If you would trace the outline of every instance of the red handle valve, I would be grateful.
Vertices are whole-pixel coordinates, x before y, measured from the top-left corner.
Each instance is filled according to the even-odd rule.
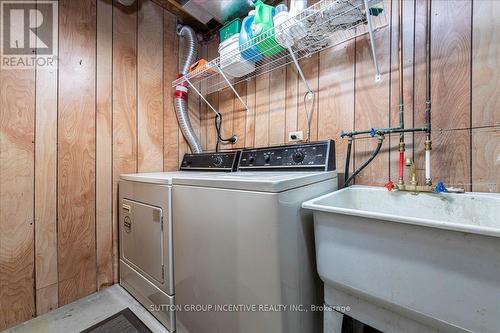
[[[389,181],[389,182],[384,185],[384,186],[388,191],[392,191],[393,190],[395,186],[393,182],[391,181]]]

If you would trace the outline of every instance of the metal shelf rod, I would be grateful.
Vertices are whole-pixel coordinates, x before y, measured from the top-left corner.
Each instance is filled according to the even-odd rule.
[[[247,104],[246,104],[238,93],[235,89],[233,85],[228,79],[224,73],[218,65],[217,64],[217,69],[220,73],[226,82],[233,92],[234,93],[245,108],[248,112],[249,110]]]
[[[216,115],[220,115],[220,114],[206,99],[203,95],[191,82],[187,77],[185,81],[188,82],[189,85],[202,99]]]
[[[372,58],[374,63],[376,75],[375,73],[375,81],[377,82],[381,80],[381,75],[376,55],[376,48],[374,38],[374,32],[372,20],[370,13],[370,9],[368,4],[368,0],[364,0],[364,4],[366,13],[367,21],[368,25],[369,35],[371,47]]]
[[[312,96],[314,94],[307,81],[299,64],[291,47],[288,48],[294,64],[308,92],[307,91],[308,96]]]

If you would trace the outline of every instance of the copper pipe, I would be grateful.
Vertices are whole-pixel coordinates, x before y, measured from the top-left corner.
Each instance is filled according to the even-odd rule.
[[[403,56],[403,7],[402,0],[398,0],[398,51],[399,55],[398,59],[399,75],[399,127],[404,130],[404,92],[403,73],[404,69]],[[398,182],[399,185],[404,185],[404,169],[402,166],[405,160],[405,147],[404,134],[403,130],[400,134],[399,145],[400,158],[399,165],[400,163]]]
[[[398,56],[399,78],[399,116],[400,128],[403,129],[404,127],[404,97],[403,74],[404,67],[403,58],[403,9],[402,0],[398,0],[398,38]],[[404,138],[404,134],[402,132],[400,137]]]
[[[427,0],[427,13],[426,36],[426,108],[425,112],[426,120],[426,126],[425,157],[425,184],[429,187],[432,183],[430,168],[431,163],[430,158],[430,152],[432,148],[431,133],[431,19],[432,17],[431,4],[430,0]]]
[[[430,141],[431,139],[431,19],[432,15],[431,8],[431,0],[427,0],[427,13],[426,36],[426,111],[425,109],[426,116],[427,140]]]

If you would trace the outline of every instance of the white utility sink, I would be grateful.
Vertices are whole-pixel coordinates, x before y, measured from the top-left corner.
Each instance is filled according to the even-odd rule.
[[[388,192],[385,188],[354,186],[303,203],[303,207],[314,211],[317,264],[319,274],[325,283],[325,302],[329,305],[350,305],[350,316],[385,332],[461,331],[484,332],[500,332],[500,194],[471,193],[463,194],[414,194],[402,192]]]

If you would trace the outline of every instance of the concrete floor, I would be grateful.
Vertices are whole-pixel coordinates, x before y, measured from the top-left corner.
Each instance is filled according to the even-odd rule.
[[[5,333],[77,333],[97,323],[126,308],[130,308],[139,319],[155,333],[168,333],[165,327],[160,324],[155,318],[119,285],[113,286],[62,307],[2,332]]]

